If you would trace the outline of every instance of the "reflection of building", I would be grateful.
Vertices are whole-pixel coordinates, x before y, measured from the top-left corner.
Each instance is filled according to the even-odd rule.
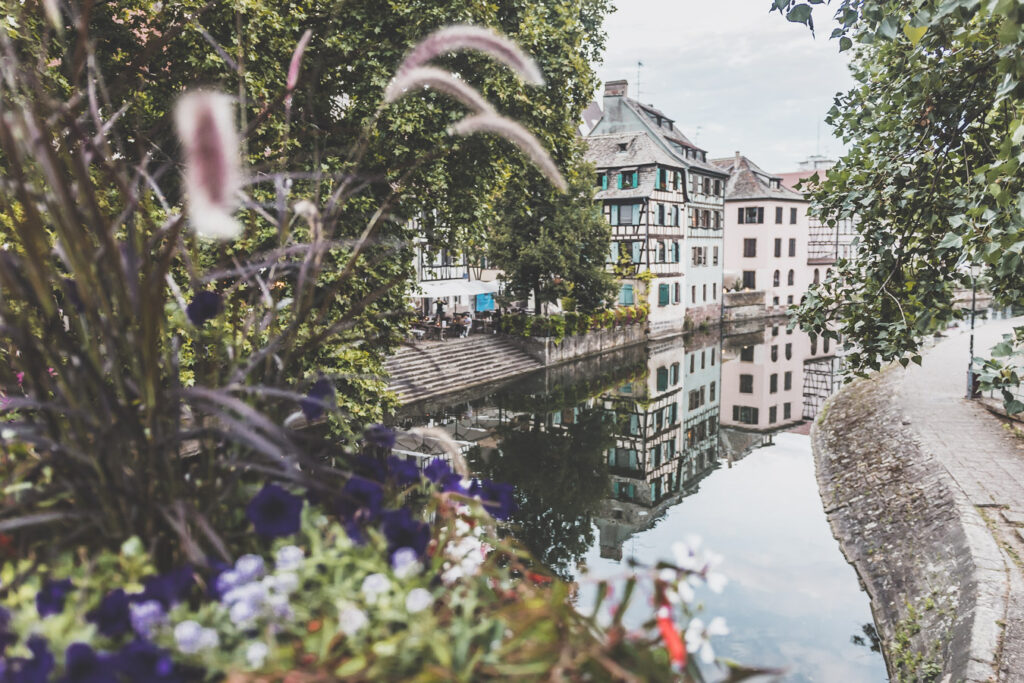
[[[723,201],[726,174],[707,161],[706,153],[687,139],[664,113],[627,97],[627,81],[606,82],[603,113],[588,137],[587,159],[597,167],[597,197],[613,231],[609,266],[626,272],[618,303],[625,305],[637,303],[645,289],[649,294],[651,331],[656,335],[682,332],[686,318],[693,324],[719,318],[721,296]],[[650,272],[654,277],[646,287],[638,276]]]
[[[722,388],[722,426],[759,431],[775,431],[814,417],[824,400],[832,391],[835,380],[835,348],[829,340],[811,340],[809,335],[799,330],[787,330],[785,324],[768,324],[760,331],[726,338],[723,347]]]
[[[678,338],[650,346],[649,374],[646,383],[626,385],[605,395],[605,406],[616,413],[619,427],[615,447],[607,451],[612,497],[605,501],[597,519],[602,557],[622,558],[622,544],[636,532],[651,525],[669,508],[694,491],[697,483],[715,467],[718,459],[718,441],[720,350],[717,339],[698,348],[686,349]]]
[[[728,289],[765,291],[765,304],[770,312],[780,311],[800,301],[814,277],[808,263],[808,203],[802,195],[783,185],[780,177],[766,173],[750,160],[737,152],[734,158],[713,160],[715,164],[731,174],[726,191],[725,233],[724,248],[725,284]]]

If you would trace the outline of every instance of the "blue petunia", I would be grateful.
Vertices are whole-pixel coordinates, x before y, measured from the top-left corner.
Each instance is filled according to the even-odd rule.
[[[130,599],[123,589],[118,588],[106,595],[95,609],[87,613],[86,617],[87,621],[96,624],[99,631],[102,635],[112,638],[118,638],[131,630],[130,606]]]
[[[443,459],[436,458],[424,469],[424,473],[429,480],[434,483],[440,483],[448,476],[453,473],[450,467]]]
[[[394,447],[396,439],[395,431],[387,426],[380,424],[374,424],[364,430],[364,443],[368,446],[388,450]]]
[[[306,398],[300,400],[300,407],[308,422],[318,419],[324,415],[326,408],[331,405],[334,394],[334,389],[330,382],[327,378],[322,377],[313,384],[308,393]]]
[[[7,658],[6,663],[6,669],[4,673],[4,683],[47,683],[55,665],[55,659],[48,649],[46,640],[37,635],[32,635],[27,642],[27,647],[33,655],[31,659],[23,658]]]
[[[63,611],[66,598],[73,586],[71,579],[64,579],[62,580],[47,580],[37,594],[36,599],[37,610],[40,617],[46,617],[52,615],[58,614]]]
[[[65,676],[61,679],[61,683],[117,683],[118,679],[112,666],[110,655],[99,655],[88,645],[81,643],[73,643],[66,651]]]
[[[401,548],[411,548],[418,555],[423,555],[430,540],[430,531],[428,525],[413,518],[411,512],[406,508],[401,508],[397,510],[389,510],[382,513],[382,530],[388,542],[388,550],[389,556]]]
[[[252,523],[257,534],[265,539],[269,539],[291,535],[299,531],[303,499],[274,484],[266,484],[247,506],[245,515]]]
[[[193,299],[186,307],[186,313],[190,321],[195,327],[202,327],[207,321],[212,319],[221,313],[223,306],[222,298],[219,293],[207,291],[203,291],[197,293]]]
[[[154,600],[160,603],[165,609],[169,609],[186,598],[196,582],[193,567],[186,565],[161,575],[147,578],[144,582],[144,591],[140,594],[131,596],[132,602],[144,602]]]
[[[392,479],[398,484],[402,486],[420,482],[421,478],[420,472],[415,463],[395,456],[390,456],[387,461],[389,473]]]
[[[474,480],[469,491],[470,495],[480,499],[484,507],[493,518],[500,520],[507,520],[518,507],[514,495],[514,487],[508,484],[483,480]]]
[[[380,483],[358,476],[352,476],[346,483],[335,503],[335,511],[341,520],[359,524],[373,521],[379,516],[383,499],[383,491]]]
[[[148,641],[137,639],[128,644],[120,650],[115,659],[115,668],[132,683],[182,683],[193,680],[202,680],[201,670],[187,669],[181,665],[176,665],[168,651],[159,648]]]

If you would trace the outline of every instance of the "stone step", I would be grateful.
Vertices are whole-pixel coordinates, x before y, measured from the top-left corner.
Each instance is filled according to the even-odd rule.
[[[497,381],[539,369],[543,364],[522,351],[505,338],[491,335],[478,335],[462,339],[454,339],[443,342],[427,342],[401,348],[385,361],[385,368],[391,378],[389,388],[403,404],[459,391],[476,385]]]

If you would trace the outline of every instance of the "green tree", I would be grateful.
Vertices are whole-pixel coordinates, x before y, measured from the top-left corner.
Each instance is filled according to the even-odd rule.
[[[605,307],[615,292],[615,277],[605,269],[612,231],[595,204],[593,196],[592,168],[579,162],[569,173],[570,191],[564,195],[541,187],[528,178],[521,189],[507,191],[502,207],[503,219],[496,226],[489,239],[490,262],[503,270],[507,289],[515,298],[524,299],[534,296],[536,314],[540,314],[542,303],[555,301],[564,296],[571,296],[581,311],[589,312]],[[533,203],[522,203],[522,196],[537,196],[543,193],[543,198]]]
[[[1024,155],[1024,5],[1014,0],[842,0],[835,14],[838,26],[832,33],[842,50],[853,49],[852,71],[858,85],[848,93],[838,95],[827,119],[850,150],[813,192],[813,209],[829,226],[844,218],[855,218],[859,235],[856,258],[840,261],[833,277],[809,293],[796,318],[803,327],[817,334],[844,337],[851,352],[847,358],[854,371],[868,372],[891,360],[918,362],[921,339],[963,313],[953,307],[954,287],[970,288],[977,278],[985,278],[998,306],[1024,302],[1024,176],[1019,172]],[[810,24],[810,3],[778,0],[771,5],[792,20]]]

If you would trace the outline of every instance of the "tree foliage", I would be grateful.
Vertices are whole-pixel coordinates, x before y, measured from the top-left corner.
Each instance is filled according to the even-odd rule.
[[[561,297],[571,297],[579,311],[591,312],[605,307],[615,293],[615,280],[605,267],[612,232],[594,202],[591,167],[583,163],[578,150],[570,176],[570,191],[563,194],[544,189],[529,179],[508,191],[500,205],[501,216],[489,239],[490,263],[504,271],[506,289],[516,298],[525,300],[532,295],[538,314],[543,303],[556,301]],[[522,202],[522,196],[537,196],[539,201],[526,205]]]
[[[855,218],[859,236],[854,259],[840,261],[833,277],[809,293],[797,316],[801,325],[814,333],[845,338],[852,351],[847,360],[855,371],[867,372],[890,360],[919,361],[920,339],[961,315],[952,302],[954,291],[983,280],[1000,306],[1024,302],[1024,175],[1019,171],[1024,155],[1024,5],[1014,0],[842,0],[835,14],[838,26],[832,33],[843,49],[853,49],[852,71],[858,86],[837,97],[827,119],[850,149],[813,192],[813,209],[830,227],[843,218]],[[810,23],[809,3],[778,0],[771,5],[794,21]]]

